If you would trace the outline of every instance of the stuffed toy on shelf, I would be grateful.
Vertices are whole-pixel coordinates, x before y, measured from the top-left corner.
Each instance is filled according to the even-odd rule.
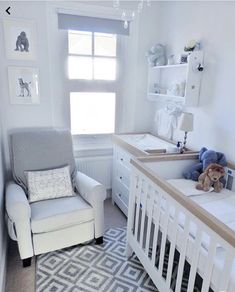
[[[167,65],[166,64],[165,47],[164,45],[160,44],[155,44],[149,49],[146,55],[148,59],[148,64],[149,62],[150,67],[159,66]]]

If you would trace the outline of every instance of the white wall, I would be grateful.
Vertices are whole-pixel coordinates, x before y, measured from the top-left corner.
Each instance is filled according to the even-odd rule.
[[[3,141],[2,136],[1,116],[0,117],[0,291],[4,291],[5,283],[6,262],[7,244],[7,237],[5,225],[5,221],[4,202],[4,190],[5,184],[4,180],[5,174],[5,165],[2,148]],[[0,109],[0,114],[1,114],[1,110]]]
[[[153,7],[144,9],[139,18],[137,17],[131,24],[131,32],[129,37],[121,37],[121,53],[120,57],[121,63],[121,68],[120,83],[118,88],[117,105],[118,124],[117,128],[117,132],[136,131],[150,130],[151,126],[153,114],[153,109],[151,104],[146,101],[147,65],[145,54],[147,50],[156,40],[156,29],[158,21],[157,15],[155,7],[157,3],[153,3]],[[66,71],[67,45],[67,32],[62,30],[58,30],[57,25],[57,7],[62,8],[73,9],[79,11],[80,0],[78,3],[70,2],[52,2],[48,4],[48,23],[51,22],[48,28],[49,34],[49,56],[51,67],[51,73],[52,95],[54,113],[53,120],[55,125],[69,128],[70,124],[69,95],[65,84],[67,84],[66,77],[64,73]],[[96,13],[103,9],[102,6],[106,8],[112,8],[112,1],[93,1],[88,3],[92,8],[92,4],[97,6]],[[120,7],[132,10],[137,8],[137,4],[132,1],[123,1]],[[77,90],[76,84],[73,90]]]
[[[125,53],[122,57],[124,62],[123,84],[121,90],[123,101],[120,105],[120,131],[137,131],[150,130],[153,125],[153,116],[156,104],[146,101],[147,65],[145,54],[148,48],[157,41],[168,45],[168,53],[180,53],[187,41],[193,38],[201,40],[205,54],[205,69],[203,76],[199,108],[186,109],[195,113],[195,131],[189,134],[190,147],[199,148],[204,145],[225,152],[231,160],[235,160],[235,154],[232,150],[235,140],[232,127],[234,123],[233,110],[235,103],[233,96],[233,73],[235,62],[234,54],[235,48],[234,33],[235,17],[234,19],[235,2],[184,2],[156,2],[152,1],[152,7],[144,9],[140,16],[140,21],[132,24],[132,33],[128,40],[123,45]],[[20,17],[33,19],[37,22],[38,39],[38,59],[34,62],[14,61],[5,59],[4,45],[0,47],[0,79],[1,105],[4,109],[3,114],[3,135],[6,140],[8,130],[16,127],[39,126],[54,126],[69,127],[70,122],[69,115],[69,100],[66,94],[64,69],[66,65],[61,58],[61,51],[66,47],[65,40],[65,32],[58,32],[57,28],[56,9],[52,19],[51,15],[51,3],[42,2],[13,2],[0,2],[0,8],[2,12],[8,5],[12,6],[11,17]],[[10,105],[9,96],[7,70],[8,66],[34,66],[40,69],[41,104],[37,106]],[[93,1],[88,4],[112,6],[111,1]],[[128,8],[136,8],[136,3],[128,1],[121,4]],[[0,30],[0,43],[4,44],[2,24]],[[182,139],[182,133],[176,133],[175,139]],[[68,5],[68,2],[60,2],[54,5]],[[0,20],[2,21],[3,15],[1,13]]]
[[[7,60],[5,56],[4,46],[0,46],[0,64],[1,104],[4,109],[3,113],[4,127],[5,149],[7,152],[7,131],[13,128],[40,126],[41,127],[45,126],[70,127],[70,121],[69,98],[66,86],[66,77],[65,73],[66,67],[67,35],[65,31],[58,30],[57,25],[57,7],[70,7],[76,9],[82,1],[72,2],[33,1],[23,2],[19,1],[12,3],[5,1],[0,3],[0,10],[4,11],[6,7],[11,6],[11,16],[4,16],[9,18],[11,17],[28,19],[32,19],[36,21],[37,29],[37,38],[38,56],[36,61],[21,61]],[[152,121],[152,105],[146,101],[146,80],[147,66],[145,53],[151,44],[155,42],[155,27],[157,26],[156,15],[153,9],[145,9],[141,17],[140,22],[136,21],[132,23],[130,37],[124,37],[122,44],[124,52],[121,56],[123,65],[121,79],[121,85],[119,89],[120,96],[118,106],[118,131],[122,132],[136,130],[149,130],[149,126]],[[40,105],[31,106],[17,105],[11,105],[9,101],[9,95],[7,69],[8,66],[30,66],[39,68],[40,76],[40,95],[41,100]],[[101,6],[107,6],[112,8],[112,1],[93,1],[88,4]],[[121,7],[136,9],[138,5],[131,1],[123,1]],[[3,28],[0,24],[0,43],[4,44]],[[4,14],[0,14],[0,21],[2,22]],[[145,15],[148,11],[149,15]]]
[[[181,53],[186,42],[191,39],[197,39],[201,41],[205,55],[205,69],[201,86],[201,91],[199,107],[186,109],[195,114],[195,131],[189,134],[189,145],[197,149],[206,146],[226,153],[229,159],[235,161],[235,154],[234,150],[235,140],[234,130],[235,120],[235,100],[234,96],[235,40],[234,36],[235,30],[235,3],[227,1],[213,2],[208,1],[192,2],[161,2],[159,9],[161,26],[159,27],[160,33],[159,41],[167,44],[169,49],[168,53]],[[175,138],[183,140],[183,133],[176,133]]]
[[[7,135],[8,130],[15,128],[41,126],[52,126],[52,116],[51,93],[50,82],[49,67],[48,50],[47,31],[46,2],[34,2],[33,4],[28,2],[14,2],[14,6],[9,2],[0,2],[0,10],[3,11],[9,6],[11,6],[11,16],[4,16],[9,18],[11,17],[29,19],[35,20],[37,27],[37,60],[35,61],[7,60],[5,55],[4,39],[2,21],[3,19],[3,13],[1,13],[0,20],[0,43],[3,44],[0,48],[0,95],[2,111],[4,144],[5,151],[8,152]],[[8,66],[27,66],[39,68],[40,88],[40,105],[14,105],[10,104],[8,80],[8,72],[7,70]],[[7,154],[7,163],[9,166],[9,160]]]
[[[160,33],[159,27],[160,25],[160,16],[159,5],[158,1],[152,1],[151,7],[145,7],[141,13],[140,16],[139,31],[137,48],[138,46],[137,57],[137,66],[133,69],[137,71],[136,81],[135,110],[134,123],[135,127],[135,131],[150,131],[153,127],[153,122],[155,110],[155,106],[150,102],[148,101],[146,96],[147,90],[147,82],[148,66],[146,54],[149,48],[158,41]]]

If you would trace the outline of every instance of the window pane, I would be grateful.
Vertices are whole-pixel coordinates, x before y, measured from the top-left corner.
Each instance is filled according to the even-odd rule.
[[[69,43],[69,52],[70,54],[74,54],[91,55],[92,53],[92,34],[91,32],[69,31],[69,35],[68,39]]]
[[[73,56],[69,56],[68,63],[68,71],[69,79],[86,79],[91,80],[92,78],[92,57],[83,57]]]
[[[113,133],[115,128],[115,93],[99,92],[70,92],[71,127],[72,134],[98,134]]]
[[[94,36],[95,42],[94,46],[95,50],[95,55],[104,56],[116,56],[116,35],[110,34],[99,33],[95,33]]]
[[[116,59],[110,58],[94,58],[94,79],[99,80],[115,80],[116,78]]]

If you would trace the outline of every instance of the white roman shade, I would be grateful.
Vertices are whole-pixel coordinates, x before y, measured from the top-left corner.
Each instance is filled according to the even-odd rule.
[[[114,19],[102,18],[86,16],[67,14],[62,13],[58,13],[58,29],[71,30],[88,31],[106,33],[114,34],[129,35],[129,26],[128,24],[128,28],[124,28],[124,23],[122,20]]]

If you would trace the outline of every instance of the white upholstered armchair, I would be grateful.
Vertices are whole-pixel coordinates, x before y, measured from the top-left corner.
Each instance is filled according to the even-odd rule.
[[[20,256],[23,261],[23,266],[30,266],[32,256],[82,243],[91,240],[95,238],[97,244],[103,243],[104,223],[104,215],[103,202],[106,197],[106,191],[104,186],[82,173],[77,171],[73,154],[71,135],[69,131],[50,129],[43,130],[35,130],[16,132],[10,135],[10,146],[12,162],[12,170],[14,181],[9,182],[6,189],[6,210],[9,235],[13,240],[17,240]],[[77,192],[76,196],[45,200],[29,203],[27,196],[27,185],[25,171],[43,170],[57,168],[65,165],[69,165],[72,179]]]

